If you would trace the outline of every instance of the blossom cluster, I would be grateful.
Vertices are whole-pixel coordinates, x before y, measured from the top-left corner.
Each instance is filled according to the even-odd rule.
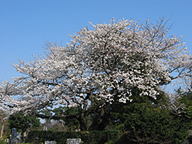
[[[68,106],[76,106],[87,109],[87,107],[92,105],[94,99],[101,100],[107,103],[112,103],[117,100],[117,101],[125,103],[132,100],[132,92],[135,87],[141,90],[140,96],[145,95],[155,99],[158,94],[157,87],[169,83],[174,79],[185,78],[189,76],[191,61],[191,55],[187,51],[181,37],[177,37],[173,36],[167,37],[168,29],[165,29],[165,24],[162,19],[158,24],[154,25],[147,21],[146,24],[140,24],[132,20],[122,20],[116,22],[112,19],[110,24],[99,24],[95,25],[90,23],[95,29],[83,28],[74,35],[70,35],[71,39],[70,43],[63,47],[56,44],[47,44],[47,48],[45,56],[40,56],[29,63],[19,60],[20,63],[13,65],[18,72],[23,74],[23,76],[15,78],[13,83],[7,82],[2,82],[0,88],[0,108],[6,110],[12,110],[12,113],[22,110],[27,111],[34,109],[40,109],[48,105],[51,106],[60,104]],[[12,97],[19,96],[17,100]]]

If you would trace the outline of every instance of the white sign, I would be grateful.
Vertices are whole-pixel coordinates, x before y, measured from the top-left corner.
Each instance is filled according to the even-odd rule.
[[[79,138],[73,138],[71,139],[67,139],[67,144],[80,144],[81,143],[81,139]]]
[[[54,141],[45,141],[45,143],[43,144],[56,144],[56,142]]]

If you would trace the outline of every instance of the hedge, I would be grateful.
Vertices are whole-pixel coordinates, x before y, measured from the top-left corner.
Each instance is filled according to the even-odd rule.
[[[120,135],[120,131],[90,131],[72,132],[62,132],[44,131],[31,131],[33,132],[29,132],[27,142],[38,144],[40,144],[45,141],[56,141],[57,143],[58,144],[66,144],[67,139],[70,138],[80,138],[83,143],[84,144],[103,144],[109,142],[113,142],[117,141]]]

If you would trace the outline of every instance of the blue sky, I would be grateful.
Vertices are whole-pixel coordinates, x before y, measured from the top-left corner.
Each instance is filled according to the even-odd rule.
[[[89,22],[96,24],[106,22],[104,23],[109,23],[113,16],[117,20],[124,19],[134,19],[143,22],[147,19],[154,24],[159,18],[165,17],[167,19],[171,18],[167,26],[173,25],[169,35],[174,34],[177,36],[183,35],[183,40],[185,41],[189,51],[192,50],[192,0],[0,0],[0,75],[0,81],[8,80],[12,77],[16,77],[20,75],[15,70],[10,63],[17,63],[17,57],[28,62],[32,58],[33,53],[35,56],[43,54],[45,50],[42,48],[45,42],[57,42],[64,45],[69,42],[69,38],[68,34],[72,34],[76,31],[79,31],[82,27],[90,26]]]

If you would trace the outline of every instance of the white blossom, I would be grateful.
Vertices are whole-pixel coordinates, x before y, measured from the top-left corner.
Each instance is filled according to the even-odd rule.
[[[74,106],[85,107],[92,104],[91,103],[94,96],[97,100],[102,99],[111,104],[117,97],[120,102],[132,101],[132,89],[136,87],[142,90],[141,95],[146,95],[155,99],[158,94],[154,87],[168,83],[175,79],[183,78],[186,79],[190,77],[191,57],[180,37],[178,38],[174,36],[168,37],[165,34],[169,31],[164,28],[163,19],[158,25],[153,25],[147,22],[146,25],[138,23],[132,20],[124,20],[115,22],[113,18],[110,24],[99,24],[95,25],[91,24],[94,28],[93,30],[83,28],[74,35],[70,35],[71,39],[70,43],[63,47],[56,44],[47,44],[47,48],[45,56],[40,56],[29,63],[19,60],[19,64],[12,64],[18,72],[23,74],[23,76],[15,78],[13,83],[7,82],[2,82],[0,88],[0,108],[6,110],[12,110],[12,113],[22,110],[27,111],[34,109],[40,109],[46,106],[45,103],[48,105],[53,105],[62,104],[68,106]],[[13,98],[13,96],[19,96],[18,100]]]

